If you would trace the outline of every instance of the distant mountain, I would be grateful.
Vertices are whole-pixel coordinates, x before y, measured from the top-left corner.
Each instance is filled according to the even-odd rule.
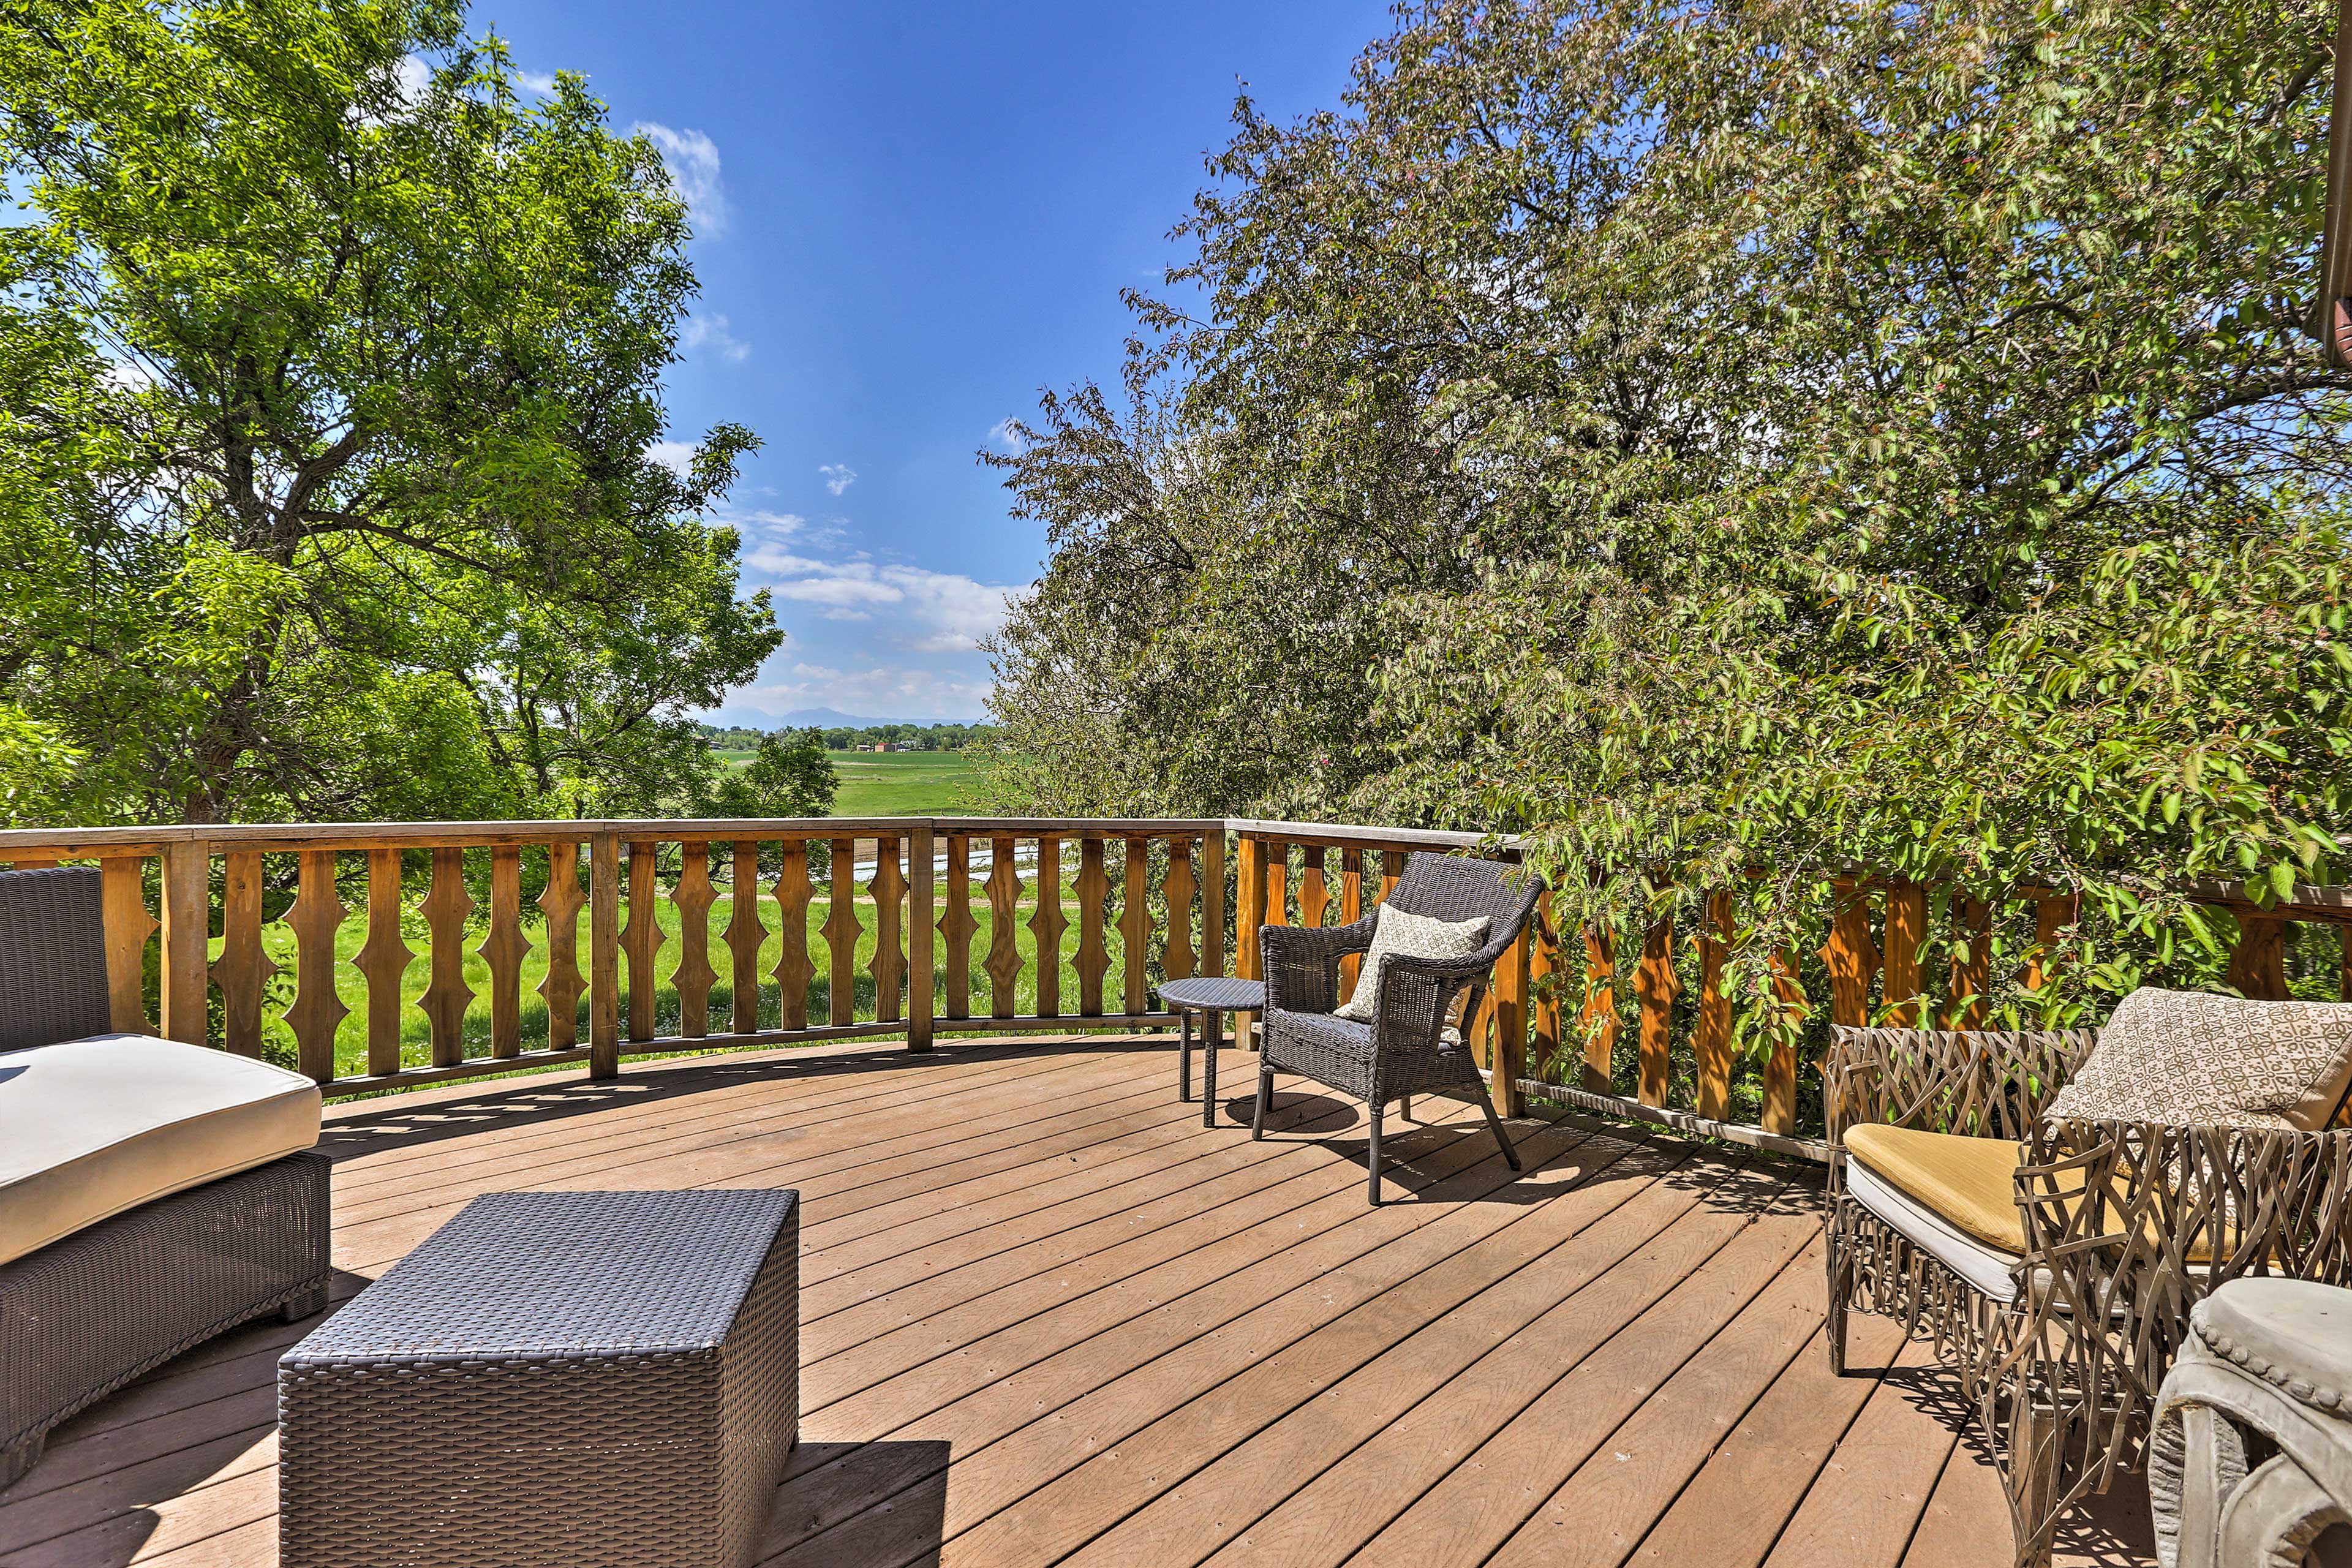
[[[769,726],[772,728],[869,728],[899,721],[891,720],[853,716],[829,708],[818,708],[787,712],[774,717]]]

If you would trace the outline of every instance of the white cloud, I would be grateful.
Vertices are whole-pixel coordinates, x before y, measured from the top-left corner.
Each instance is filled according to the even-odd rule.
[[[1027,445],[1014,427],[1015,420],[1009,416],[990,428],[986,437],[987,443],[1016,457],[1025,451]]]
[[[556,79],[553,73],[538,73],[518,69],[515,78],[515,84],[525,92],[543,97],[553,96],[556,90]]]
[[[689,317],[681,330],[679,342],[689,353],[706,349],[731,363],[740,363],[751,356],[751,345],[732,335],[729,320],[724,314],[714,314],[708,317]]]
[[[845,493],[858,477],[856,472],[845,465],[838,464],[821,465],[818,471],[825,477],[825,487],[829,494],[838,497]]]
[[[721,181],[719,153],[709,135],[697,130],[677,131],[656,122],[638,121],[632,126],[631,134],[647,138],[660,153],[677,194],[688,205],[689,217],[698,236],[712,238],[723,233],[728,222],[728,209]]]
[[[692,443],[662,440],[652,443],[646,450],[646,455],[650,460],[670,469],[682,479],[688,476],[698,447]]]
[[[432,71],[428,63],[414,54],[404,55],[394,69],[402,98],[413,104],[423,97],[430,85]]]
[[[761,545],[745,556],[746,566],[765,576],[776,599],[807,605],[828,619],[860,619],[887,610],[890,642],[908,651],[925,653],[970,653],[1002,623],[1013,587],[982,584],[968,576],[901,564],[879,563],[864,557],[829,562],[793,553],[777,545]]]

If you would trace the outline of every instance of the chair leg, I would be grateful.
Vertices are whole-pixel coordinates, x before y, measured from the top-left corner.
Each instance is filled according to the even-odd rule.
[[[1180,1102],[1190,1102],[1192,1076],[1192,1040],[1191,1016],[1190,1012],[1180,1012]]]
[[[1523,1171],[1522,1163],[1489,1098],[1482,1094],[1478,1099],[1486,1121],[1496,1137],[1510,1169],[1516,1173]]]
[[[1836,1199],[1832,1201],[1831,1231],[1825,1249],[1827,1279],[1827,1310],[1825,1335],[1830,1368],[1833,1376],[1845,1375],[1848,1319],[1848,1302],[1853,1268],[1850,1251],[1840,1232],[1835,1209]]]
[[[1370,1206],[1381,1206],[1381,1143],[1383,1106],[1375,1101],[1370,1108],[1368,1161],[1369,1181],[1368,1194]]]
[[[1263,1139],[1263,1124],[1271,1097],[1273,1076],[1272,1067],[1262,1060],[1258,1074],[1257,1090],[1253,1109],[1252,1126],[1253,1142]]]

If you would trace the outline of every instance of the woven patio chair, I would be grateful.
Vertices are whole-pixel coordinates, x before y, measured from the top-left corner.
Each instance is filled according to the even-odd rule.
[[[2189,1335],[2190,1309],[2224,1281],[2253,1274],[2352,1283],[2352,1133],[2052,1119],[2046,1108],[2097,1041],[2096,1032],[2003,1033],[1839,1027],[1823,1065],[1825,1121],[1840,1156],[1832,1168],[1826,1213],[1830,1360],[1842,1374],[1849,1311],[1886,1314],[1926,1334],[1959,1381],[1996,1455],[2011,1511],[2018,1563],[2046,1563],[2056,1522],[2070,1506],[2145,1464],[2150,1415],[2160,1383]],[[1980,1184],[1974,1204],[1926,1202],[1851,1155],[1850,1147],[1864,1129],[1954,1135],[1932,1142],[1875,1131],[1862,1135],[1864,1149],[1930,1155],[1961,1185]],[[2014,1215],[1999,1246],[1988,1237],[2003,1206]]]
[[[1475,1018],[1494,965],[1518,936],[1545,886],[1539,878],[1497,862],[1415,852],[1381,907],[1455,924],[1485,916],[1489,923],[1482,945],[1461,956],[1435,960],[1387,952],[1380,962],[1377,1019],[1370,1024],[1338,1016],[1339,961],[1371,949],[1380,909],[1349,925],[1329,928],[1262,927],[1259,934],[1266,997],[1252,1138],[1261,1138],[1276,1069],[1291,1071],[1365,1100],[1369,1110],[1368,1188],[1370,1204],[1380,1205],[1381,1119],[1387,1102],[1426,1092],[1477,1102],[1514,1172],[1522,1168],[1471,1051],[1449,1025],[1458,1001],[1462,1018]],[[1368,971],[1358,984],[1376,983]]]

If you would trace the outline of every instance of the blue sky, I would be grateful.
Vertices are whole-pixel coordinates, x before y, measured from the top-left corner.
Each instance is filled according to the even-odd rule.
[[[787,644],[716,716],[755,724],[814,706],[897,720],[980,717],[990,675],[973,644],[1039,569],[1043,531],[1011,517],[996,476],[973,460],[1003,419],[1032,409],[1037,387],[1114,376],[1128,321],[1118,290],[1156,282],[1175,251],[1166,234],[1204,179],[1202,155],[1224,142],[1237,82],[1281,117],[1337,104],[1354,56],[1390,25],[1377,0],[1116,5],[625,4],[607,0],[477,1],[472,26],[504,35],[527,74],[582,70],[621,129],[640,125],[661,144],[698,212],[694,259],[704,289],[670,379],[671,437],[686,443],[719,419],[745,423],[766,440],[732,499],[747,543],[746,587],[773,588]]]

